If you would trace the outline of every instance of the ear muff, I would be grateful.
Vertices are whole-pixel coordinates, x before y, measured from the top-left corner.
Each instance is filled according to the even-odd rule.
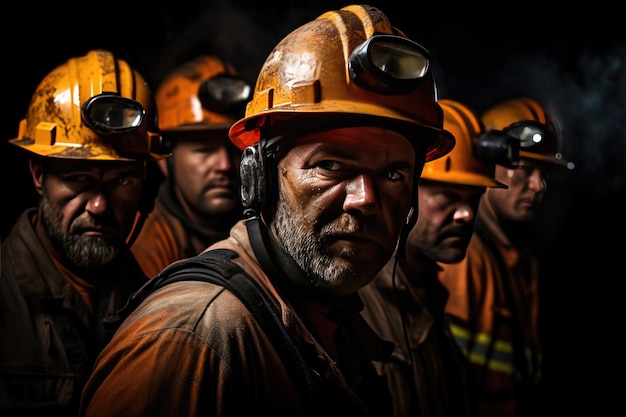
[[[242,154],[240,167],[241,187],[241,199],[244,209],[244,214],[246,217],[259,213],[265,201],[265,197],[267,194],[267,175],[265,155],[262,149],[261,140],[257,143],[247,147]]]
[[[276,158],[274,152],[273,146],[267,144],[269,141],[263,138],[258,142],[249,146],[243,151],[241,158],[240,170],[241,184],[241,199],[244,209],[244,216],[248,217],[260,214],[262,209],[271,201],[277,200],[277,191],[274,186],[276,173]]]

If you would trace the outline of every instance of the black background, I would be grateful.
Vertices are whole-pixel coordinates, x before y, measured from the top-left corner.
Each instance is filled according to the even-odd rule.
[[[612,318],[619,314],[619,290],[626,275],[621,267],[626,227],[623,212],[626,176],[626,37],[621,10],[598,2],[561,8],[542,3],[517,2],[494,5],[390,1],[368,2],[384,11],[392,23],[431,52],[440,97],[462,100],[480,113],[503,98],[526,95],[540,100],[559,118],[563,129],[566,156],[576,164],[576,170],[551,182],[537,237],[543,256],[542,309],[542,330],[545,346],[545,415],[577,413],[607,414],[619,397],[616,372],[623,361],[621,327]],[[139,70],[153,87],[175,66],[199,53],[214,53],[234,64],[240,74],[254,82],[259,69],[275,44],[292,30],[329,9],[336,9],[350,3],[337,1],[300,1],[266,2],[177,0],[169,2],[111,0],[107,2],[4,2],[2,33],[3,74],[1,139],[2,171],[2,214],[1,237],[5,237],[21,210],[37,201],[23,156],[7,145],[6,140],[17,135],[19,121],[25,115],[31,95],[46,74],[72,56],[84,55],[91,48],[107,48]]]

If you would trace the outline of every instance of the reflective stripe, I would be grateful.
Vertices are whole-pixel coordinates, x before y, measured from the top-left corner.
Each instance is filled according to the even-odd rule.
[[[514,369],[513,360],[513,345],[509,342],[498,340],[492,341],[492,337],[488,334],[483,333],[479,333],[475,335],[466,329],[451,323],[450,328],[456,342],[460,346],[464,353],[469,358],[470,362],[481,365],[487,364],[488,369],[494,370],[500,372],[512,374]],[[493,342],[491,357],[487,361],[487,354]],[[472,352],[468,351],[470,340],[473,340]]]
[[[483,365],[487,362],[487,355],[489,347],[492,342],[492,337],[488,334],[483,333],[473,334],[465,328],[451,323],[450,328],[452,334],[456,342],[472,363]],[[487,364],[488,369],[505,373],[512,374],[514,369],[513,358],[513,346],[511,342],[499,340],[495,340],[492,353]],[[540,364],[543,356],[539,353],[533,362],[533,350],[526,347],[525,354],[528,368],[531,374],[537,372],[535,363]],[[474,344],[471,352],[468,352],[468,346],[473,337]],[[541,365],[537,368],[541,369]]]

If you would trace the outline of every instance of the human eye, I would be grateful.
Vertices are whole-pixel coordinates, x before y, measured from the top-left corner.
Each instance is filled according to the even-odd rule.
[[[139,180],[139,175],[132,173],[121,173],[114,178],[114,184],[118,186],[127,186],[132,184]]]
[[[390,170],[385,173],[385,177],[390,180],[395,182],[396,181],[400,181],[404,179],[404,176],[400,171],[396,170]]]
[[[88,175],[83,173],[71,173],[73,174],[68,174],[62,177],[65,182],[70,182],[78,184],[84,184],[89,182],[91,178],[92,177]]]
[[[328,171],[337,171],[341,169],[341,164],[338,162],[334,160],[322,160],[315,164],[315,166],[323,170]]]
[[[411,168],[405,164],[401,164],[388,168],[384,173],[385,178],[391,181],[395,182],[404,181],[411,176]]]

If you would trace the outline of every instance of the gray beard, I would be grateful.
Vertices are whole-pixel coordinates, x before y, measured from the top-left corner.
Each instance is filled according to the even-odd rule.
[[[311,285],[325,289],[340,288],[347,282],[354,279],[354,271],[345,268],[334,262],[325,249],[323,239],[320,234],[316,234],[313,228],[308,229],[304,226],[309,223],[300,217],[286,204],[288,199],[281,195],[278,201],[273,222],[274,230],[286,253],[290,255],[307,277]]]

